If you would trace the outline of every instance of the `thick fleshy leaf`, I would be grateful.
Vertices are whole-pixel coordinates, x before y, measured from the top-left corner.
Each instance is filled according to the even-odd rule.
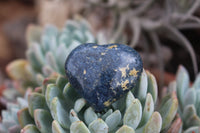
[[[30,72],[29,72],[27,68],[28,64],[28,62],[27,61],[22,59],[17,59],[19,60],[16,60],[12,62],[7,65],[6,70],[8,74],[12,79],[17,80],[26,80],[24,81],[30,80],[32,76]]]
[[[126,108],[128,108],[131,104],[132,102],[135,98],[131,91],[129,91],[126,98]]]
[[[34,120],[33,119],[29,113],[28,108],[23,108],[25,109],[20,109],[22,110],[18,111],[17,116],[18,114],[18,120],[21,127],[22,128],[29,124],[34,124]]]
[[[59,76],[56,81],[56,86],[59,88],[62,93],[63,91],[63,90],[65,86],[68,82],[67,78],[63,77],[64,76]]]
[[[135,133],[134,129],[126,125],[124,125],[119,129],[118,129],[116,133]]]
[[[112,111],[114,110],[110,109],[104,114],[103,114],[101,118],[104,120],[110,115],[114,112]]]
[[[146,124],[149,119],[154,111],[154,104],[153,99],[150,93],[148,93],[146,99],[146,101],[144,107],[141,121],[139,125],[139,127],[140,127]]]
[[[186,107],[188,105],[197,103],[196,102],[196,92],[194,88],[188,88],[188,90],[186,92],[184,96],[184,100],[183,105],[184,103],[183,107]]]
[[[90,107],[87,109],[86,110],[84,113],[84,118],[87,125],[88,125],[92,122],[98,118],[98,116],[97,115],[91,107]]]
[[[74,109],[77,113],[81,111],[81,110],[86,104],[86,100],[84,98],[80,98],[76,100],[74,107]]]
[[[158,94],[158,90],[157,83],[155,78],[150,72],[146,71],[148,78],[148,87],[147,92],[151,94],[153,98],[154,102],[155,103],[156,103]]]
[[[163,129],[169,126],[174,118],[178,109],[178,101],[176,97],[177,96],[172,96],[172,98],[171,98],[164,103],[163,104],[160,109],[159,111],[161,115],[163,120],[162,129]]]
[[[196,101],[195,105],[196,111],[198,116],[200,116],[200,105],[199,107],[200,103],[200,90],[196,90]]]
[[[34,117],[35,123],[40,132],[45,133],[52,133],[52,131],[51,127],[53,119],[52,119],[51,115],[48,111],[41,109],[36,109],[34,112]]]
[[[49,108],[50,108],[51,103],[54,97],[59,97],[57,96],[61,95],[61,93],[58,87],[54,84],[48,84],[45,95],[46,101]]]
[[[35,125],[29,124],[30,125],[26,125],[21,131],[21,133],[40,133],[40,132]]]
[[[171,123],[169,130],[168,128],[167,133],[181,133],[182,131],[182,121],[180,117],[178,117],[177,119],[176,117],[176,121],[175,119],[172,124]]]
[[[124,116],[123,121],[124,124],[129,126],[133,128],[134,129],[136,129],[138,126],[141,120],[142,116],[142,107],[140,101],[138,99],[134,99],[132,102],[132,103],[127,109]]]
[[[147,75],[144,69],[143,70],[143,71],[140,77],[139,83],[139,87],[138,89],[137,98],[142,102],[144,102],[147,94],[148,80]]]
[[[179,100],[179,104],[181,108],[182,110],[183,108],[184,100],[186,88],[187,90],[189,87],[189,76],[187,71],[183,66],[179,66],[179,68],[176,76],[177,86],[177,96]]]
[[[44,94],[45,95],[47,87],[49,84],[55,84],[56,82],[56,78],[48,77],[50,78],[45,78],[43,82],[42,89],[42,94]]]
[[[72,105],[73,105],[73,104],[76,100],[77,99],[80,97],[75,90],[70,84],[71,83],[67,83],[64,88],[63,92],[64,98],[65,96],[66,102],[67,100],[69,104]],[[72,106],[71,108],[73,108]]]
[[[42,109],[49,110],[47,105],[46,102],[45,98],[42,94],[36,93],[31,93],[28,98],[28,103],[29,107],[28,105],[30,115],[33,117],[34,113],[34,110],[37,109]]]
[[[85,124],[81,121],[77,121],[73,123],[72,123],[70,127],[70,133],[90,133],[89,129],[87,128]]]
[[[184,121],[183,122],[185,123],[186,127],[195,126],[200,126],[200,118],[197,116],[196,111],[194,105],[188,105],[184,108],[183,115],[183,119]]]
[[[98,120],[94,120],[89,126],[89,130],[92,132],[90,133],[108,133],[108,125],[101,119],[96,119]]]
[[[70,133],[70,131],[68,130],[63,129],[59,123],[55,120],[52,122],[52,133]]]
[[[53,99],[51,103],[50,110],[51,108],[51,113],[53,118],[58,121],[61,126],[68,129],[70,128],[70,124],[71,124],[69,117],[69,113],[63,108],[66,107],[62,101],[57,97],[56,97],[54,98]]]
[[[76,121],[80,121],[80,119],[78,117],[77,113],[72,109],[70,112],[69,116],[71,123],[75,122]]]
[[[106,118],[105,121],[107,124],[109,128],[109,131],[111,131],[115,129],[119,124],[121,120],[121,114],[119,110],[117,110],[115,111]]]
[[[158,112],[154,112],[149,120],[145,126],[145,127],[143,131],[143,133],[159,133],[161,130],[162,124],[162,120],[161,116]]]
[[[188,128],[185,132],[184,130],[184,133],[199,133],[200,131],[200,127],[196,126]]]
[[[196,78],[194,83],[192,87],[196,89],[196,90],[200,90],[200,73],[199,73]]]

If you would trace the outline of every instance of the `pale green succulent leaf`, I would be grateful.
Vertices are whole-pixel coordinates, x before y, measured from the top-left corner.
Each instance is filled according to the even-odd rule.
[[[121,118],[122,117],[120,112],[121,111],[117,110],[115,111],[106,118],[105,121],[109,128],[109,131],[112,131],[113,130],[120,124]]]
[[[75,122],[76,121],[80,121],[80,119],[78,117],[77,113],[72,109],[70,112],[69,116],[71,123]]]
[[[70,133],[70,131],[63,128],[61,126],[55,119],[52,123],[52,133]]]
[[[158,94],[158,90],[157,83],[155,78],[151,73],[147,71],[146,74],[147,72],[148,82],[148,87],[147,92],[151,94],[153,98],[154,102],[155,103],[156,103]]]
[[[40,133],[40,132],[35,125],[29,124],[30,125],[26,125],[21,131],[21,133]]]
[[[184,119],[183,123],[184,122],[186,127],[195,126],[200,126],[200,118],[197,116],[195,107],[193,106],[195,105],[188,105],[184,108],[183,115],[183,121]]]
[[[196,92],[194,88],[188,88],[188,89],[185,94],[184,96],[184,100],[183,104],[185,104],[182,106],[186,107],[188,105],[197,103],[196,102]]]
[[[57,65],[60,72],[60,74],[64,75],[65,74],[65,70],[63,66],[65,65],[65,62],[68,55],[67,53],[71,53],[69,52],[65,52],[68,51],[66,47],[65,48],[64,44],[60,44],[57,49],[55,55],[56,53],[55,57],[56,55],[56,59],[60,59],[58,60],[56,60]],[[66,54],[63,54],[64,53]]]
[[[32,67],[35,71],[40,72],[42,67],[42,63],[38,61],[36,57],[34,52],[30,49],[29,48],[26,52],[26,56],[28,59]]]
[[[70,105],[74,105],[73,104],[76,100],[77,99],[80,97],[75,90],[71,85],[70,83],[67,83],[65,87],[64,86],[63,94],[66,100],[66,102],[67,100],[69,104],[70,102]]]
[[[154,112],[151,117],[147,123],[144,128],[143,133],[159,133],[161,131],[162,123],[162,119],[160,114],[158,113],[160,112]]]
[[[200,90],[197,90],[196,93],[196,101],[195,105],[196,111],[198,116],[200,116],[200,105],[199,107],[200,103]]]
[[[106,113],[101,116],[102,119],[104,120],[110,115],[114,112],[113,111],[112,109],[109,109]]]
[[[42,94],[37,93],[33,92],[35,93],[31,93],[28,98],[28,103],[29,107],[28,105],[29,112],[32,117],[34,116],[34,110],[38,109],[42,109],[49,110],[48,106],[47,106],[45,98]]]
[[[137,97],[141,102],[144,102],[147,94],[148,80],[147,74],[146,73],[144,69],[143,70],[143,71],[140,77],[139,82],[139,86],[138,90]]]
[[[42,94],[45,95],[47,87],[49,84],[55,84],[56,80],[56,78],[48,78],[44,79],[42,87]]]
[[[77,122],[73,122],[70,127],[70,133],[90,133],[89,129],[87,128],[85,124],[81,121],[75,121]]]
[[[98,116],[97,115],[91,107],[89,107],[89,108],[85,110],[84,115],[84,119],[86,124],[88,125],[92,122],[98,118]]]
[[[132,103],[126,110],[126,111],[124,115],[123,121],[124,125],[127,125],[133,128],[134,129],[136,129],[138,126],[141,120],[142,116],[142,107],[140,101],[138,99],[134,99],[132,102]]]
[[[65,86],[68,82],[67,78],[63,77],[64,76],[59,76],[56,81],[56,86],[59,88],[62,93],[63,91],[63,90]]]
[[[50,113],[47,111],[43,109],[36,109],[34,112],[34,117],[35,123],[39,131],[43,133],[52,133],[51,127],[50,129],[53,120]]]
[[[121,128],[116,131],[116,133],[135,133],[134,129],[126,125],[123,125]]]
[[[131,104],[132,102],[135,98],[131,91],[129,91],[126,98],[126,108],[128,108]]]
[[[61,100],[57,97],[53,98],[53,99],[51,103],[50,110],[51,108],[51,113],[53,118],[58,121],[61,126],[68,129],[70,128],[70,124],[71,124],[69,117],[69,113],[64,109],[65,106]]]
[[[149,119],[154,111],[154,104],[153,99],[150,93],[148,93],[146,99],[144,107],[141,121],[138,127],[141,127],[146,124]]]
[[[195,88],[196,90],[200,90],[200,73],[199,73],[196,78],[194,83],[193,84],[192,88]]]
[[[57,72],[61,73],[58,67],[58,63],[57,65],[55,57],[52,52],[48,51],[45,56],[45,58],[47,65],[52,67],[54,71],[55,70]]]
[[[51,103],[54,97],[60,97],[58,96],[62,94],[61,93],[58,87],[54,84],[48,84],[45,95],[46,101],[47,104],[50,109],[50,107]]]
[[[98,120],[94,120],[91,124],[90,122],[89,129],[91,132],[92,133],[108,133],[108,125],[101,119],[96,119]]]
[[[21,127],[22,128],[23,128],[27,125],[30,124],[34,124],[34,120],[33,119],[29,113],[28,108],[24,108],[20,110],[20,112],[19,110],[17,114],[18,116],[18,120]]]
[[[86,100],[84,98],[80,98],[76,100],[74,107],[74,109],[77,113],[81,111],[81,110],[86,104]]]
[[[195,127],[191,127],[189,128],[185,131],[182,133],[199,133],[200,131],[200,127],[198,126],[193,126]]]
[[[183,66],[179,66],[179,68],[176,76],[177,88],[177,96],[179,100],[179,104],[181,108],[182,110],[183,108],[185,94],[185,92],[189,87],[189,76],[187,71]]]
[[[159,111],[161,116],[162,116],[162,121],[163,119],[162,124],[163,122],[162,126],[162,129],[164,129],[168,127],[171,123],[175,116],[178,109],[178,101],[176,97],[173,97],[171,98],[164,103],[163,104],[160,109]]]

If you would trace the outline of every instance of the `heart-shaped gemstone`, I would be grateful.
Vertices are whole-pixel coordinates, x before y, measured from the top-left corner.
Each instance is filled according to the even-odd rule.
[[[142,61],[140,55],[133,49],[126,45],[119,44],[115,44],[101,45],[89,43],[90,44],[84,44],[79,46],[72,51],[68,57],[66,61],[65,66],[66,74],[72,87],[74,87],[80,95],[86,99],[88,103],[94,107],[96,111],[102,111],[106,107],[107,107],[112,103],[121,97],[131,89],[135,86],[141,74],[143,67]]]

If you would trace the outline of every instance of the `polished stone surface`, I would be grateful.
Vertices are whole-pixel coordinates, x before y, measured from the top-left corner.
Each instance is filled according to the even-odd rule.
[[[113,44],[103,45],[93,44],[84,44],[79,46],[72,51],[68,57],[65,64],[65,68],[66,74],[72,86],[76,89],[79,94],[87,100],[89,104],[90,104],[94,107],[96,111],[102,111],[106,107],[107,107],[112,103],[121,97],[136,85],[143,69],[142,61],[140,55],[133,49],[126,45],[120,44]]]

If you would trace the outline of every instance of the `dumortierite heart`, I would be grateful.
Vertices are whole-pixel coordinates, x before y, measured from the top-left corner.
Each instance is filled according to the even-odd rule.
[[[112,103],[121,97],[131,89],[135,86],[141,74],[143,67],[142,61],[140,55],[133,49],[126,45],[118,44],[113,44],[103,45],[93,44],[84,44],[79,46],[73,50],[67,58],[65,66],[66,74],[72,87],[74,87],[80,95],[84,97],[87,101],[90,104],[94,107],[96,111],[100,111],[107,107]]]

